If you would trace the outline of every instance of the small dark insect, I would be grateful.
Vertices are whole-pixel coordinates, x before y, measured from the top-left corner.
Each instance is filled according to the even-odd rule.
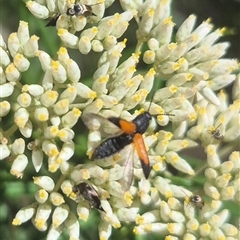
[[[82,195],[83,198],[89,202],[90,208],[97,208],[97,209],[105,212],[105,211],[101,206],[100,198],[97,191],[89,184],[85,182],[83,182],[76,185],[74,185],[72,191],[76,194]]]
[[[96,16],[97,15],[92,12],[92,6],[99,4],[101,3],[97,3],[97,4],[90,5],[80,4],[75,4],[67,9],[66,14],[69,16],[81,16],[81,15],[87,18],[88,17],[92,15]],[[56,26],[56,23],[61,14],[59,13],[57,14],[51,18],[50,22],[46,25],[46,27],[51,26]]]
[[[183,191],[186,196],[188,197],[188,201],[187,205],[191,205],[190,206],[199,208],[200,210],[202,209],[204,205],[204,201],[202,197],[198,195],[195,195],[187,196],[187,194]]]
[[[66,14],[70,16],[79,16],[81,15],[85,17],[88,17],[92,15],[96,16],[97,15],[92,12],[92,6],[99,4],[99,3],[91,5],[79,4],[74,4],[73,7],[67,9],[67,10]]]
[[[218,140],[220,141],[224,139],[222,138],[225,137],[221,134],[219,128],[218,130],[219,126],[223,123],[220,123],[217,127],[211,130],[207,130],[212,136],[213,137]]]

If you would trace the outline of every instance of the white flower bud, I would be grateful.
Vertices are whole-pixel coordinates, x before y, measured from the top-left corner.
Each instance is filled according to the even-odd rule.
[[[20,106],[25,108],[29,107],[32,101],[32,100],[31,96],[27,93],[22,93],[18,96],[17,100]]]
[[[57,126],[51,126],[47,127],[44,131],[44,137],[47,138],[52,139],[50,138],[55,138],[58,134],[59,130]]]
[[[55,104],[53,108],[54,112],[58,115],[62,115],[68,112],[69,110],[69,103],[68,99],[63,99],[61,100],[60,100]]]
[[[0,48],[0,57],[1,55],[0,64],[1,66],[5,67],[11,63],[10,59],[6,51],[1,47]]]
[[[63,197],[60,193],[56,192],[52,192],[49,197],[50,202],[55,206],[59,206],[66,201],[64,199]]]
[[[90,39],[86,36],[82,36],[84,37],[81,37],[78,43],[78,47],[79,51],[83,54],[87,54],[91,51],[91,47],[92,47]]]
[[[2,160],[6,158],[10,155],[10,151],[7,145],[3,144],[0,144],[0,160]]]
[[[27,138],[31,137],[33,129],[33,126],[31,121],[29,121],[31,120],[27,121],[25,125],[23,126],[25,127],[20,127],[19,129],[22,135]]]
[[[44,90],[43,87],[37,84],[34,84],[28,85],[27,84],[22,87],[22,92],[29,92],[32,96],[37,97],[43,94]]]
[[[45,19],[49,17],[49,10],[44,6],[35,1],[28,1],[26,4],[26,6],[32,14],[36,17],[41,19]]]
[[[218,192],[217,188],[208,182],[207,181],[204,185],[204,190],[207,195],[216,200],[218,200],[220,196],[219,192]]]
[[[43,153],[41,149],[34,149],[32,152],[32,159],[33,165],[35,169],[36,173],[37,171],[38,173],[41,168],[43,161]]]
[[[11,82],[16,82],[20,77],[20,73],[16,67],[15,67],[13,63],[12,63],[8,65],[5,71],[7,80]]]
[[[110,35],[106,37],[103,41],[103,43],[104,49],[108,50],[115,46],[117,43],[117,38],[114,36]]]
[[[17,156],[14,160],[11,167],[10,173],[18,178],[22,178],[23,174],[23,172],[27,166],[28,162],[28,158],[23,154],[21,154]]]
[[[102,40],[107,36],[111,34],[112,31],[117,24],[119,20],[121,15],[117,13],[116,14],[112,16],[106,17],[103,19],[101,21],[98,27],[98,31],[97,36],[96,34],[97,39]]]
[[[23,48],[24,54],[25,55],[28,57],[34,57],[36,54],[38,50],[38,43],[39,37],[38,37],[35,35],[33,35],[24,46]]]
[[[51,205],[47,203],[43,203],[38,206],[35,218],[34,217],[33,223],[36,228],[41,231],[45,231],[47,228],[47,221],[51,213],[52,209]]]
[[[87,23],[87,18],[83,17],[79,16],[81,17],[77,17],[73,16],[72,19],[73,24],[73,28],[77,31],[80,31],[84,29]]]
[[[38,190],[35,194],[35,200],[36,198],[37,202],[42,203],[46,202],[47,198],[48,200],[48,195],[49,195],[47,191],[45,189],[42,189]]]
[[[24,46],[29,39],[29,34],[28,23],[23,21],[21,21],[19,22],[18,33],[17,31],[18,38],[22,46]]]
[[[79,226],[79,222],[75,215],[71,212],[70,211],[67,219],[66,219],[64,223],[67,229],[68,234],[70,239],[79,239],[79,235],[80,235],[79,231],[80,227]]]
[[[7,101],[4,101],[0,102],[0,117],[2,117],[6,116],[9,112],[11,108],[11,106],[9,102]],[[0,86],[0,90],[1,92],[1,88]]]
[[[165,152],[166,160],[166,161],[172,165],[172,166],[181,171],[190,174],[188,175],[193,175],[194,173],[194,171],[190,165],[183,159],[177,155],[177,153],[171,151],[166,153]]]
[[[143,56],[143,60],[146,64],[150,64],[154,63],[155,59],[155,52],[150,50],[146,50],[148,51],[145,51]]]
[[[66,68],[67,74],[69,81],[73,82],[77,82],[79,81],[81,76],[81,72],[76,62],[71,59],[70,59],[68,60],[67,60],[66,64]]]
[[[65,142],[63,145],[61,150],[58,156],[57,161],[60,163],[64,162],[62,161],[67,161],[73,156],[75,148],[75,144],[72,142]]]
[[[58,61],[52,61],[51,64],[52,75],[55,81],[57,81],[59,83],[64,83],[67,79],[67,73],[65,69],[62,64]]]
[[[33,177],[34,183],[35,184],[36,184],[47,191],[50,192],[54,189],[55,185],[54,181],[51,178],[47,176],[43,176],[39,177]]]
[[[56,207],[53,213],[52,218],[52,223],[54,228],[58,227],[67,219],[69,212],[69,206],[67,204],[63,204],[60,206]]]
[[[104,50],[103,43],[102,45],[101,41],[97,40],[93,40],[92,43],[92,50],[96,52],[101,52]]]
[[[66,46],[72,48],[76,48],[78,43],[78,37],[73,34],[72,34],[65,29],[61,28],[59,29],[58,30],[58,35],[63,42]]]
[[[237,228],[237,227],[234,226],[234,225],[227,223],[223,223],[221,226],[221,230],[223,231],[225,235],[230,236],[238,236],[236,235],[240,233],[239,232]]]
[[[87,86],[82,83],[79,82],[75,84],[75,86],[77,89],[78,95],[82,97],[83,98],[87,99],[91,98],[93,98],[91,99],[96,98],[97,94],[96,96],[96,92],[93,91]]]
[[[50,56],[45,52],[40,50],[38,50],[36,54],[36,55],[38,58],[40,62],[41,66],[41,68],[44,70],[42,71],[46,71],[51,68],[51,64],[52,60]]]
[[[46,237],[46,240],[55,240],[59,239],[60,236],[62,232],[64,226],[62,225],[61,224],[58,228],[54,228],[51,224],[51,226]]]
[[[25,108],[20,108],[18,109],[17,109],[14,115],[14,121],[16,125],[20,128],[23,128],[27,122],[29,118],[29,114]]]
[[[219,157],[217,153],[217,147],[214,145],[208,145],[207,149],[206,150],[207,155],[207,159],[209,167],[215,168],[219,166],[221,163],[221,159],[220,161]]]
[[[1,85],[0,86],[0,97],[3,98],[11,96],[14,90],[14,86],[10,83],[5,83]]]
[[[35,204],[31,204],[33,205],[27,206],[19,210],[16,215],[12,222],[12,223],[14,226],[18,226],[27,221],[31,219],[33,216],[36,210],[36,208]]]
[[[24,139],[20,138],[17,138],[19,139],[16,139],[13,143],[11,148],[12,152],[16,155],[23,154],[25,150],[25,143]]]
[[[72,184],[70,180],[65,180],[61,185],[61,189],[65,195],[66,193],[67,197],[68,195],[69,197],[72,192]]]
[[[78,120],[81,115],[81,111],[79,109],[75,108],[74,108],[73,109],[63,116],[61,119],[63,127],[67,127],[71,128],[72,127],[76,124]]]
[[[35,119],[41,122],[44,122],[48,120],[49,118],[49,113],[47,109],[48,108],[43,107],[39,107],[38,109],[37,107],[34,113]]]
[[[21,45],[16,32],[13,33],[12,32],[9,36],[8,41],[8,48],[12,57],[13,57],[20,51]]]
[[[17,53],[14,57],[13,62],[16,67],[20,72],[24,72],[25,71],[29,68],[30,64],[30,63],[27,58],[26,58],[21,54]]]
[[[49,90],[44,93],[42,95],[40,99],[41,102],[43,106],[48,107],[52,106],[56,101],[58,97],[58,93],[57,91]]]

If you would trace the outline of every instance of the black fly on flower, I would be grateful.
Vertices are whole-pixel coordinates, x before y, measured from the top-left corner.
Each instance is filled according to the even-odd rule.
[[[199,208],[201,210],[204,206],[204,202],[203,198],[199,195],[193,195],[189,196],[182,190],[187,197],[187,206],[190,205],[190,206]]]
[[[102,3],[102,2],[94,4],[90,5],[89,5],[77,3],[73,4],[72,6],[67,8],[66,13],[67,16],[82,16],[86,18],[92,16],[97,16],[92,10],[92,6],[94,6]],[[46,26],[46,27],[51,26],[56,26],[57,21],[58,19],[61,15],[62,14],[58,13],[54,15]]]

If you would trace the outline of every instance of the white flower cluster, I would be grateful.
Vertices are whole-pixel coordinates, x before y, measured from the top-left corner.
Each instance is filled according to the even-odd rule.
[[[1,122],[11,118],[10,126],[6,125],[1,129],[0,160],[10,158],[12,162],[11,173],[17,177],[22,177],[29,162],[25,147],[26,143],[31,153],[31,161],[37,173],[45,163],[48,167],[49,175],[32,178],[39,189],[35,194],[36,202],[20,210],[13,220],[13,225],[19,225],[31,219],[35,227],[41,231],[48,230],[47,239],[58,239],[65,227],[71,239],[80,239],[80,228],[78,218],[87,221],[91,207],[88,198],[79,201],[72,188],[81,182],[87,182],[95,188],[104,211],[100,211],[101,219],[98,227],[100,240],[106,240],[111,236],[112,228],[119,228],[123,222],[135,222],[134,233],[141,235],[151,233],[157,233],[169,240],[183,239],[187,240],[204,239],[217,240],[221,239],[232,240],[237,238],[239,232],[234,225],[227,223],[229,213],[227,209],[221,209],[223,201],[240,202],[240,153],[234,150],[240,135],[239,121],[240,99],[240,77],[233,73],[239,66],[236,60],[222,58],[230,43],[215,43],[222,34],[222,30],[212,31],[212,25],[207,21],[194,29],[196,17],[192,15],[187,18],[178,30],[174,40],[173,33],[174,24],[170,12],[171,0],[120,1],[123,11],[110,16],[104,16],[105,9],[113,4],[114,0],[108,0],[96,2],[86,1],[84,6],[90,6],[94,14],[88,18],[81,14],[68,15],[67,11],[79,3],[72,0],[48,0],[44,1],[27,1],[27,7],[36,18],[46,19],[57,15],[56,23],[57,33],[64,46],[57,51],[57,59],[52,59],[46,51],[39,50],[37,35],[30,36],[27,22],[20,21],[18,31],[9,36],[7,43],[0,37],[0,93],[1,97],[0,108]],[[71,161],[75,148],[74,137],[76,133],[72,129],[81,116],[81,109],[86,114],[90,113],[99,114],[105,118],[112,116],[119,117],[130,121],[145,110],[153,116],[157,116],[143,136],[152,169],[149,179],[145,179],[138,158],[134,156],[134,181],[128,192],[123,191],[121,183],[125,168],[124,161],[126,154],[122,151],[108,158],[74,166]],[[166,168],[169,164],[191,180],[196,174],[192,165],[180,155],[182,150],[202,145],[208,157],[204,167],[206,180],[202,191],[211,199],[200,210],[196,211],[191,192],[181,186],[175,185],[168,179],[173,174]],[[68,47],[86,55],[91,51],[102,52],[90,88],[81,81],[81,71],[76,63],[68,54]],[[137,45],[135,51],[125,61],[120,60],[127,43],[127,39],[121,40],[133,18],[137,24]],[[37,58],[44,73],[42,80],[35,84],[26,84],[22,78],[22,73],[28,70],[30,66],[30,58]],[[102,140],[99,131],[91,130],[88,137],[88,150],[87,155],[92,156],[95,148]],[[232,97],[233,102],[229,104],[227,95],[222,89],[234,81]],[[141,58],[147,64],[145,72],[138,70],[137,64]],[[76,209],[72,209],[65,201],[69,198],[79,203]],[[62,174],[56,184],[50,174],[59,170]],[[165,126],[172,121],[172,130],[159,130],[160,126]],[[150,102],[145,99],[153,89],[155,94]],[[165,87],[158,89],[152,87],[164,81]],[[22,138],[15,139],[15,131],[20,131]],[[229,160],[223,162],[222,155],[229,155]],[[145,212],[140,215],[141,206],[145,206]],[[220,143],[226,144],[221,153]],[[96,25],[88,28],[87,23],[93,23]],[[139,104],[141,109],[132,113]],[[51,218],[51,227],[46,223]],[[34,137],[34,141],[27,140]],[[75,34],[80,31],[80,35]]]

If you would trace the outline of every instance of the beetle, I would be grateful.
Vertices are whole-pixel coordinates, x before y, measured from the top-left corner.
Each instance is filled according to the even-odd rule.
[[[83,198],[89,202],[90,208],[97,208],[97,209],[105,212],[105,211],[101,206],[100,198],[98,193],[95,189],[94,187],[89,184],[85,182],[83,182],[76,185],[74,185],[72,190],[75,194],[79,194],[82,195]]]

